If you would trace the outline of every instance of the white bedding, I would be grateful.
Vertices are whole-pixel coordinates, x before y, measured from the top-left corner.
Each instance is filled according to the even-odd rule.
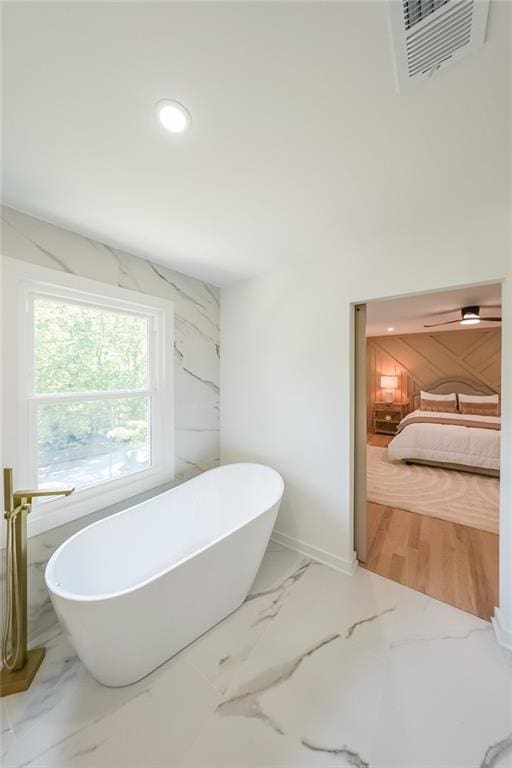
[[[413,423],[404,427],[402,431],[394,437],[388,447],[388,455],[390,460],[419,460],[459,464],[467,466],[498,470],[500,465],[500,430],[433,423]],[[451,420],[467,420],[468,416],[463,414],[422,411],[415,411],[408,416],[419,416],[429,418],[447,417]],[[489,421],[500,424],[500,417],[478,416],[470,416],[472,421]]]

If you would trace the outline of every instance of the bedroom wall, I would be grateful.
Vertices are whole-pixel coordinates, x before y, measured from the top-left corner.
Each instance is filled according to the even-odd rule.
[[[398,387],[394,394],[394,402],[408,403],[412,411],[413,393],[421,389],[427,389],[438,380],[450,377],[474,381],[501,393],[501,328],[478,329],[372,337],[367,339],[367,373],[368,423],[370,430],[372,422],[371,414],[373,402],[384,400],[384,394],[380,387],[380,374],[398,374]]]

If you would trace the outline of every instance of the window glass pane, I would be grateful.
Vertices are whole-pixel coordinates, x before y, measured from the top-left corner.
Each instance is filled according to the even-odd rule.
[[[34,302],[35,370],[35,393],[40,394],[80,391],[108,391],[120,389],[141,389],[147,387],[147,356],[148,319],[143,317],[44,298],[36,298]]]
[[[38,404],[37,411],[38,484],[42,488],[72,485],[79,489],[146,469],[151,465],[150,416],[149,397],[130,397],[109,400],[77,401],[55,404]]]

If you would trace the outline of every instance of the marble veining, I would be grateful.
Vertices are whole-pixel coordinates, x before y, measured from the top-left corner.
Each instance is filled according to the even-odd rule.
[[[354,622],[343,633],[335,632],[325,637],[293,659],[263,672],[247,682],[231,697],[222,702],[216,709],[220,716],[236,716],[250,718],[258,718],[270,726],[278,733],[284,735],[285,731],[262,709],[260,697],[271,689],[288,681],[305,660],[309,658],[331,643],[339,639],[350,639],[358,627],[374,621],[384,615],[392,612],[396,609],[392,607],[383,610],[378,613]],[[298,572],[302,575],[311,563],[308,563],[294,575],[296,582]]]
[[[349,765],[354,766],[357,768],[370,768],[369,763],[364,760],[358,753],[350,749],[346,746],[339,748],[320,747],[311,743],[305,739],[302,739],[301,743],[308,749],[317,752],[324,753],[335,756],[340,756],[346,758]]]
[[[347,629],[345,635],[344,634],[345,639],[351,638],[355,630],[359,627],[363,625],[374,621],[384,615],[393,612],[397,609],[395,607],[391,607],[383,610],[373,615],[355,622]]]
[[[498,765],[501,757],[512,754],[512,733],[495,744],[492,745],[487,749],[481,764],[479,768],[493,768]]]
[[[282,600],[283,596],[291,586],[301,579],[309,568],[315,563],[309,559],[303,559],[300,565],[292,574],[288,576],[278,585],[268,589],[257,591],[251,591],[247,597],[245,602],[250,602],[261,598],[272,597],[272,605],[276,605]]]
[[[270,598],[270,604],[266,603],[258,612],[258,617],[252,622],[251,627],[255,627],[260,624],[273,621],[279,614],[284,604],[285,599],[291,589],[304,575],[311,566],[315,565],[314,561],[308,559],[304,559],[296,570],[281,583],[270,589],[251,592],[246,599],[246,603],[250,601]]]
[[[186,367],[184,365],[183,369],[185,373],[199,381],[204,384],[215,392],[217,393],[221,392],[219,386],[214,382],[203,378]]]
[[[305,659],[311,656],[325,646],[341,637],[340,633],[336,633],[321,640],[314,646],[308,649],[299,656],[286,663],[267,670],[245,684],[231,697],[222,702],[217,708],[217,713],[222,716],[233,716],[259,719],[281,735],[285,734],[283,728],[263,710],[259,699],[261,695],[289,680]]]
[[[26,234],[23,237],[37,250],[61,270],[72,274],[72,271],[67,264]],[[2,215],[2,226],[10,228],[17,238],[19,233],[15,226],[7,218]],[[11,255],[10,253],[5,255]]]
[[[172,300],[175,307],[174,349],[175,381],[175,423],[176,481],[181,482],[219,464],[219,399],[220,313],[219,290],[213,286],[120,250],[47,223],[7,207],[2,207],[2,253],[7,256],[69,273]],[[32,538],[29,543],[29,589],[28,600],[30,637],[35,638],[57,621],[44,584],[44,571],[47,561],[56,547],[77,530],[97,518],[90,516],[73,523]]]
[[[187,301],[192,303],[195,307],[199,309],[200,314],[218,331],[220,331],[220,326],[212,318],[210,314],[210,308],[202,303],[192,295],[179,287],[176,282],[171,279],[164,274],[164,268],[158,268],[155,264],[148,262],[150,266],[158,277],[165,281],[179,296]],[[209,295],[213,297],[213,293],[211,287],[203,284]]]
[[[350,578],[271,542],[250,595],[241,608],[137,684],[119,689],[102,688],[88,675],[57,626],[46,633],[47,657],[30,692],[2,700],[2,760],[4,768],[99,768],[150,765],[203,768],[323,768],[510,768],[512,764],[512,656],[498,646],[488,623],[361,569]],[[257,617],[275,612],[276,616],[258,624]]]
[[[480,627],[474,627],[460,634],[417,638],[404,639],[390,643],[390,648],[396,648],[401,646],[422,643],[436,642],[440,640],[446,641],[455,640],[465,640],[471,637],[474,633],[478,633],[482,632],[486,633],[493,632],[492,626],[490,624]]]
[[[209,633],[206,640],[199,639],[193,646],[185,651],[188,659],[198,667],[220,694],[224,696],[241,666],[248,659],[256,645],[268,630],[283,608],[294,587],[314,563],[271,542],[265,561],[269,567],[261,571],[244,603],[229,622],[223,622]],[[278,578],[273,580],[271,564],[276,558],[280,563]],[[205,645],[210,650],[205,654]]]

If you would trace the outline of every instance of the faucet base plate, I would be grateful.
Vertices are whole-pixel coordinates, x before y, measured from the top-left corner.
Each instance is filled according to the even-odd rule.
[[[4,667],[0,672],[0,698],[25,691],[29,688],[45,656],[45,648],[35,648],[27,652],[27,659],[25,665],[19,670],[11,672]]]

